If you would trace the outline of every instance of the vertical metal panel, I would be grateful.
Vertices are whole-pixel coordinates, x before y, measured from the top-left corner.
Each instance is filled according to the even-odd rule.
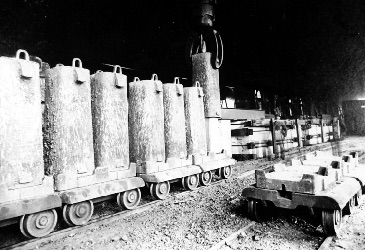
[[[167,84],[163,84],[164,117],[165,141],[166,158],[186,158],[186,142],[185,123],[184,104],[183,87],[181,84],[169,83]]]
[[[197,87],[184,87],[184,103],[185,111],[186,133],[187,151],[188,155],[206,155],[207,153],[206,137],[204,112],[203,95],[199,93],[201,88]]]
[[[45,118],[45,143],[46,147],[45,158],[46,167],[47,171],[56,177],[60,174],[66,174],[74,176],[78,174],[89,175],[93,173],[94,169],[93,135],[92,128],[91,103],[90,76],[89,70],[79,67],[60,65],[46,71],[46,86],[45,101],[46,105]]]
[[[227,156],[228,157],[232,157],[232,148],[231,143],[232,145],[231,138],[231,121],[229,120],[220,120],[221,139],[221,143],[225,152]]]
[[[161,81],[155,80],[147,80],[139,81],[136,78],[134,82],[129,83],[129,126],[130,158],[130,162],[161,161],[165,161],[164,123],[163,96],[162,89],[162,85]]]
[[[128,111],[127,88],[127,76],[119,73],[105,72],[99,72],[91,77],[93,128],[95,167],[108,167],[109,170],[121,170],[129,167],[129,150],[128,127]]]
[[[0,57],[0,159],[0,182],[12,189],[27,186],[40,185],[44,176],[42,133],[41,95],[38,63],[15,58]]]
[[[219,121],[218,118],[205,118],[206,129],[207,147],[207,151],[214,154],[217,153],[221,153],[223,148],[222,147],[222,142],[221,133],[219,125]]]
[[[203,53],[196,54],[192,56],[192,82],[198,81],[203,89],[204,93],[204,107],[205,117],[209,118],[210,117],[221,117],[220,95],[219,84],[219,70],[212,67],[211,62],[211,53],[207,52]]]

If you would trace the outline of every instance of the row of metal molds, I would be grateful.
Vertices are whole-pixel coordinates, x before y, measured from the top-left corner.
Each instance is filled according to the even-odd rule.
[[[142,177],[149,187],[152,196],[163,199],[168,194],[170,187],[170,182],[179,181],[188,189],[195,189],[203,175],[207,178],[205,184],[211,182],[212,171],[219,170],[228,167],[231,173],[231,166],[234,162],[229,154],[230,121],[219,121],[218,118],[211,118],[217,121],[213,124],[211,119],[205,118],[204,111],[203,91],[198,82],[192,87],[183,87],[176,77],[173,83],[162,84],[154,73],[151,80],[140,80],[136,78],[129,85],[129,106],[130,160],[137,163],[137,175]],[[226,138],[225,145],[220,139],[215,140],[212,138]],[[218,148],[220,150],[212,150]]]
[[[127,86],[127,77],[122,74],[120,67],[116,66],[113,73],[99,71],[91,76],[89,70],[83,68],[80,59],[74,59],[71,66],[58,65],[42,72],[45,82],[40,78],[38,64],[30,61],[26,51],[18,51],[16,58],[0,57],[0,83],[2,88],[0,98],[0,227],[18,221],[22,232],[26,237],[41,237],[52,231],[56,224],[58,215],[54,208],[62,207],[62,218],[69,226],[86,224],[93,214],[93,201],[116,197],[118,204],[127,209],[134,209],[139,203],[142,194],[139,189],[147,184],[153,197],[163,199],[169,194],[170,182],[179,181],[188,189],[195,189],[199,182],[203,185],[209,185],[214,171],[224,178],[230,177],[232,171],[231,166],[234,162],[229,155],[230,121],[221,121],[216,117],[207,119],[204,114],[203,89],[198,86],[184,88],[175,78],[174,83],[164,84],[154,74],[151,80],[140,80],[136,78]],[[45,110],[42,118],[41,96],[41,88],[44,89],[44,100]],[[46,218],[47,225],[39,227],[35,218]],[[24,53],[24,59],[20,58]]]

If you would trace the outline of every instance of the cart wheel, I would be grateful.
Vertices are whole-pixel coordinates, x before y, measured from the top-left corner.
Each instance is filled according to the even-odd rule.
[[[359,190],[355,196],[355,206],[356,206],[360,205],[362,197],[362,190]]]
[[[63,220],[66,224],[67,226],[71,227],[74,225],[68,220],[67,216],[67,212],[68,206],[67,204],[63,206],[62,211]]]
[[[19,227],[21,232],[25,237],[30,239],[33,238],[32,236],[27,233],[24,229],[24,220],[25,216],[22,216],[20,219],[19,223]]]
[[[123,192],[118,194],[117,197],[117,204],[125,209],[131,210],[136,208],[139,204],[141,199],[141,192],[139,188],[135,189],[134,189]]]
[[[89,220],[90,220],[94,210],[94,206],[92,201],[88,200],[86,201],[85,201],[73,204],[66,204],[63,208],[63,218],[66,223],[72,226],[78,226],[87,224]]]
[[[186,189],[184,182],[184,178],[185,177],[181,178],[181,183],[183,188]]]
[[[354,210],[355,204],[355,199],[356,195],[354,195],[354,197],[353,195],[347,203],[343,210],[343,214],[348,215],[352,214]]]
[[[170,185],[169,181],[164,181],[166,182],[154,183],[150,183],[150,190],[151,196],[157,199],[161,199],[160,200],[164,199],[168,196],[170,189]]]
[[[201,184],[201,185],[206,186],[210,185],[210,184],[212,180],[213,175],[211,171],[207,171],[207,172],[200,173],[199,176],[199,180]]]
[[[35,238],[42,237],[47,235],[53,231],[57,223],[57,219],[58,217],[56,212],[54,208],[50,210],[42,211],[37,213],[21,216],[19,227],[20,225],[20,230],[23,234],[25,236],[28,238]]]
[[[322,213],[322,223],[324,231],[327,235],[336,235],[340,231],[342,220],[342,211],[340,210],[323,210]]]
[[[226,167],[222,167],[220,170],[220,177],[223,179],[229,179],[227,178],[231,177],[232,173],[232,167],[230,166],[224,166]]]
[[[193,190],[197,189],[197,187],[199,182],[198,175],[191,175],[183,178],[184,186],[187,190]]]
[[[272,218],[272,211],[270,211],[269,207],[265,205],[264,201],[255,199],[248,199],[248,214],[251,219],[261,223],[262,222],[266,221],[271,218]]]

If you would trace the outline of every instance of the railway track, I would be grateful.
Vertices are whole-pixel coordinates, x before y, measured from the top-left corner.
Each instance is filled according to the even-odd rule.
[[[115,213],[111,215],[106,215],[99,218],[92,219],[87,225],[83,226],[76,226],[58,230],[45,237],[41,238],[33,239],[20,242],[14,244],[4,245],[0,246],[0,248],[7,249],[31,249],[53,241],[55,241],[67,236],[77,234],[84,231],[99,227],[99,226],[123,219],[133,215],[142,213],[149,210],[154,207],[165,202],[173,201],[173,200],[185,195],[189,193],[194,193],[207,188],[210,188],[211,186],[218,185],[227,180],[222,179],[214,181],[210,186],[201,186],[197,189],[192,191],[174,192],[165,200],[157,200],[148,202],[142,205],[133,210],[128,210]],[[249,170],[242,173],[238,176],[231,177],[240,179],[245,178],[253,174],[255,170]],[[319,249],[324,250],[328,245],[331,242],[332,238],[328,236],[323,242]],[[255,162],[254,160],[251,165],[261,164],[261,169],[265,168],[269,165],[273,164],[275,162],[267,162],[263,164],[259,161]],[[249,229],[255,225],[255,223],[251,223],[243,229],[236,232],[236,236],[241,232]],[[229,239],[225,239],[219,243],[224,245],[226,241],[236,237],[231,235]],[[235,166],[234,169],[241,168],[241,166]],[[216,247],[211,249],[220,249]]]
[[[109,223],[126,218],[133,215],[142,213],[149,210],[155,206],[157,206],[162,203],[171,201],[189,193],[195,193],[215,185],[218,185],[227,179],[220,179],[213,182],[208,186],[199,186],[196,190],[190,191],[174,192],[167,198],[163,200],[157,200],[151,201],[139,206],[133,210],[126,210],[109,215],[102,216],[99,218],[91,219],[87,225],[83,226],[76,226],[58,230],[44,237],[27,240],[18,243],[0,246],[1,249],[30,249],[35,248],[40,245],[50,242],[55,241],[67,236],[72,235],[88,230],[99,227],[101,225]],[[253,174],[255,170],[248,170],[240,175],[231,177],[240,179],[245,178]],[[272,162],[270,162],[259,168],[263,169],[272,164]],[[235,166],[236,168],[240,166]]]

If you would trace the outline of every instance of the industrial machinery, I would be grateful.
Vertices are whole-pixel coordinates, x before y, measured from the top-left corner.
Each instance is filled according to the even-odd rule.
[[[140,188],[147,185],[152,196],[158,199],[166,199],[170,189],[170,182],[180,181],[187,190],[197,189],[198,184],[209,185],[215,172],[223,178],[229,178],[232,173],[232,166],[235,162],[230,155],[230,120],[219,120],[220,107],[219,88],[214,88],[214,92],[207,92],[212,98],[203,100],[204,90],[196,80],[195,86],[183,88],[176,77],[173,83],[162,84],[154,73],[151,80],[140,80],[136,78],[127,86],[127,77],[123,75],[119,66],[115,66],[113,72],[105,72],[99,71],[92,75],[83,67],[80,59],[74,59],[71,66],[58,65],[41,72],[45,79],[39,77],[39,64],[30,61],[26,51],[19,50],[15,58],[0,57],[0,77],[3,90],[0,95],[0,149],[1,153],[0,170],[0,227],[19,222],[20,231],[27,237],[42,237],[53,231],[58,220],[58,214],[55,209],[61,209],[63,220],[69,226],[84,225],[89,221],[93,213],[94,203],[113,198],[125,209],[133,209],[137,207],[141,198]],[[205,72],[205,68],[197,68],[198,77]],[[45,103],[45,110],[42,117],[41,103]],[[213,114],[213,118],[206,114]]]
[[[308,157],[305,161],[293,160],[291,166],[286,166],[282,164],[273,165],[268,171],[258,170],[255,171],[256,184],[244,189],[242,195],[248,200],[247,207],[249,217],[256,221],[261,222],[273,215],[271,212],[276,208],[295,209],[299,207],[307,207],[314,217],[321,218],[324,231],[327,235],[335,235],[340,231],[343,214],[349,214],[353,212],[354,207],[359,204],[363,192],[365,177],[365,166],[358,165],[358,156],[356,152],[340,157],[336,157],[317,152],[316,156]]]

